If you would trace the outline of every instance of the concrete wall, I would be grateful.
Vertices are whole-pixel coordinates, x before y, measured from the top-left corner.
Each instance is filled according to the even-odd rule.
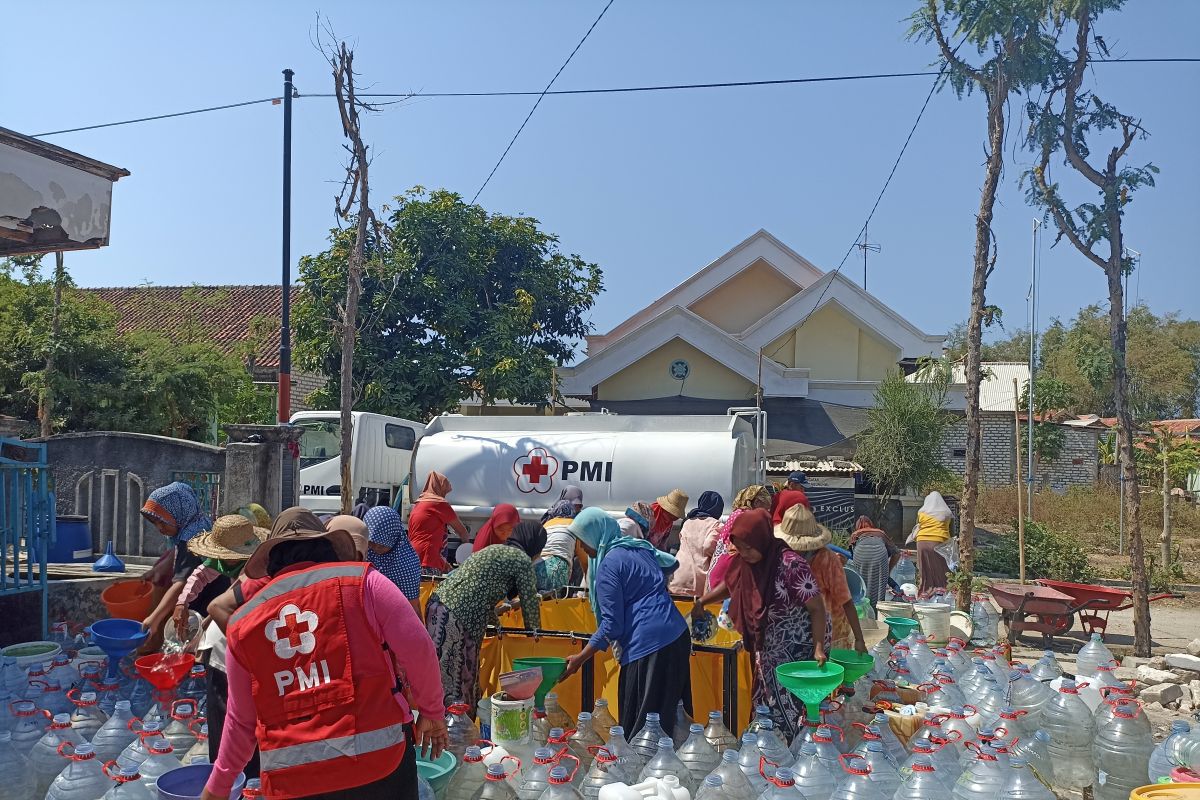
[[[800,291],[798,286],[765,261],[760,259],[705,296],[688,306],[690,310],[728,333],[739,334]]]
[[[1094,485],[1098,478],[1098,431],[1063,426],[1066,436],[1064,449],[1057,459],[1036,465],[1036,485],[1041,489],[1063,489],[1075,485]],[[1007,413],[985,413],[983,417],[981,450],[983,459],[983,482],[988,485],[1010,485],[1016,482],[1014,429],[1012,416]],[[966,448],[966,430],[965,419],[959,419],[947,431],[942,442],[942,462],[956,474],[962,475],[965,469],[965,456],[955,454]],[[1024,451],[1021,453],[1021,465],[1023,474],[1027,464]]]
[[[177,473],[199,473],[220,476],[225,470],[225,453],[222,448],[165,437],[117,432],[93,432],[57,435],[46,440],[55,484],[58,513],[88,516],[94,548],[100,552],[111,539],[119,554],[155,556],[166,550],[166,540],[138,512],[151,491],[174,481]]]
[[[900,357],[900,350],[862,328],[855,319],[834,303],[827,303],[812,314],[806,323],[795,335],[794,366],[809,368],[811,381],[880,381],[888,370],[894,368]]]
[[[742,400],[755,396],[755,385],[690,344],[676,338],[601,383],[597,391],[597,400],[633,400],[669,397],[682,393],[687,396],[714,399]],[[672,379],[668,368],[675,359],[684,359],[689,363],[690,373],[685,383]]]

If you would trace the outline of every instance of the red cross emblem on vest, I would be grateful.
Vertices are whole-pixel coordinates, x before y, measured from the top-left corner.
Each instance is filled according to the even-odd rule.
[[[265,627],[266,638],[273,643],[275,652],[279,658],[287,660],[299,654],[309,654],[315,649],[316,643],[315,633],[320,620],[314,611],[302,611],[296,604],[288,603],[281,608],[278,617],[269,621]]]
[[[558,470],[559,461],[544,449],[539,447],[531,450],[524,456],[516,459],[513,467],[518,490],[524,493],[535,493],[544,494],[550,491],[553,485],[554,478]]]

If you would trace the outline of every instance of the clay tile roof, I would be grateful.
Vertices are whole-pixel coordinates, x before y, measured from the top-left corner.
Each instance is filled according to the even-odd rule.
[[[1174,420],[1168,420],[1151,422],[1150,425],[1153,429],[1159,430],[1163,430],[1173,436],[1182,436],[1190,434],[1200,433],[1200,419],[1178,419]]]
[[[118,313],[117,329],[121,333],[144,330],[161,333],[169,337],[185,322],[195,324],[221,351],[231,355],[241,355],[241,343],[250,338],[252,323],[257,318],[262,317],[277,321],[281,312],[282,290],[279,285],[234,285],[230,286],[156,286],[97,288],[83,290],[111,304]],[[262,342],[256,354],[256,368],[278,369],[278,322],[273,325],[263,325]],[[292,304],[296,302],[300,290],[294,287],[291,291]]]

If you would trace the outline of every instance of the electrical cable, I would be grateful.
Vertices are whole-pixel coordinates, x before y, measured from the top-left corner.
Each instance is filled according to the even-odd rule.
[[[491,180],[547,93],[591,34],[611,6],[614,0],[608,0],[605,6],[543,90],[482,184],[471,199],[473,205]]]
[[[361,93],[359,97],[432,98],[467,98],[590,95],[614,94],[793,85],[828,82],[842,82],[883,79],[935,76],[939,72],[924,71],[824,76],[801,78],[678,84],[669,84],[623,87],[551,90],[542,92],[532,91],[436,92],[382,93]],[[35,138],[173,118],[266,103],[279,103],[280,97],[260,99],[125,120],[33,134]],[[1094,59],[1089,63],[1200,63],[1200,58],[1127,58],[1123,59]],[[332,93],[298,94],[293,96],[298,99],[335,97]]]

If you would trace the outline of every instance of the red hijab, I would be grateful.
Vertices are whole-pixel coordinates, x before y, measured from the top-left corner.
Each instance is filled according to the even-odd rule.
[[[779,566],[787,545],[774,535],[770,514],[765,509],[749,509],[736,516],[728,537],[739,546],[749,546],[763,555],[758,563],[751,565],[738,555],[733,557],[725,581],[731,593],[730,616],[748,651],[757,653],[762,647],[765,621]]]
[[[652,515],[651,526],[648,537],[651,542],[657,548],[662,549],[668,537],[669,532],[678,518],[663,508],[655,501],[651,506]]]
[[[490,517],[484,525],[478,532],[473,543],[472,552],[476,552],[490,545],[503,543],[498,534],[497,527],[504,524],[515,525],[520,522],[520,517],[515,506],[508,504],[499,504],[494,509]]]

